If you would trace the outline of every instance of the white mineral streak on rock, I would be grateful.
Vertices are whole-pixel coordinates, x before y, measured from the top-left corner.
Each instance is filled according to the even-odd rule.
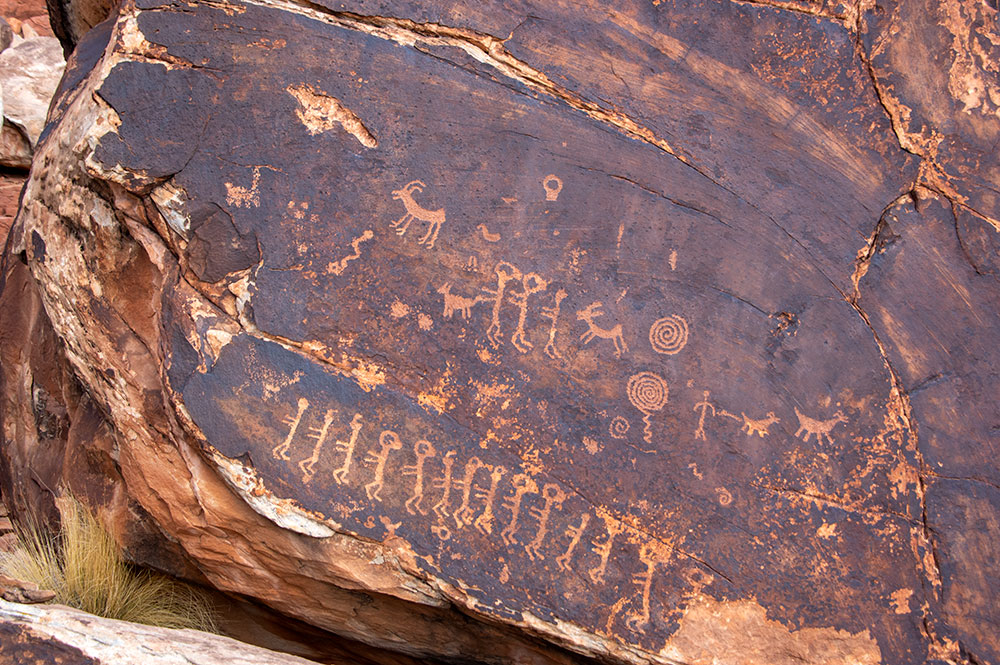
[[[3,115],[6,120],[21,129],[33,149],[44,127],[48,106],[61,78],[65,65],[59,41],[52,37],[35,37],[21,42],[0,53],[0,84],[3,90]]]

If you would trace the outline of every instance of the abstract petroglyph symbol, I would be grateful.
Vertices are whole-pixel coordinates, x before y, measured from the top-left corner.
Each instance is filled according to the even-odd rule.
[[[571,538],[570,543],[564,553],[555,559],[560,570],[569,570],[569,565],[574,551],[578,545],[590,519],[590,513],[583,513],[580,524],[576,526],[571,525],[566,529],[565,534]]]
[[[651,429],[650,416],[664,407],[668,401],[669,391],[666,381],[661,377],[651,372],[641,372],[630,377],[627,386],[627,396],[634,407],[644,414],[644,439],[646,443],[651,443]]]
[[[289,416],[283,419],[284,423],[290,426],[290,431],[284,440],[273,449],[272,453],[275,458],[287,461],[291,461],[287,453],[296,433],[304,413],[310,404],[306,398],[299,398],[297,405],[297,413],[293,416]]]
[[[715,490],[719,504],[723,506],[730,506],[733,500],[732,494],[729,491],[729,490],[723,487],[717,487]]]
[[[747,417],[745,413],[741,412],[744,421],[741,429],[745,431],[749,437],[756,433],[761,438],[769,434],[769,427],[780,422],[780,418],[776,417],[774,412],[768,412],[765,418],[761,419],[752,419]]]
[[[523,291],[510,294],[510,302],[516,305],[519,309],[519,315],[516,329],[512,337],[512,344],[523,353],[527,353],[533,346],[525,336],[525,326],[529,299],[531,295],[545,290],[549,283],[536,273],[527,273],[521,279]]]
[[[544,177],[542,181],[542,185],[545,192],[547,201],[556,201],[563,187],[563,181],[554,174],[551,174]]]
[[[356,413],[352,419],[350,426],[351,432],[348,442],[337,440],[334,447],[339,451],[347,453],[341,466],[332,473],[333,479],[339,484],[343,484],[347,482],[347,477],[350,471],[355,450],[359,433],[362,427],[362,414]]]
[[[453,479],[453,465],[456,455],[456,451],[449,451],[443,458],[443,474],[441,478],[435,480],[433,484],[434,488],[444,490],[440,499],[432,508],[433,512],[442,520],[448,516],[448,508],[450,500],[450,494],[454,484]]]
[[[329,428],[334,417],[334,411],[331,409],[326,411],[322,425],[318,428],[313,427],[309,428],[310,432],[309,437],[315,439],[315,443],[310,457],[304,460],[300,461],[299,466],[303,473],[303,483],[310,482],[315,473],[315,467],[319,459],[320,454],[329,432]]]
[[[645,627],[649,625],[650,613],[650,594],[655,570],[659,562],[656,558],[653,546],[649,543],[645,543],[640,546],[639,560],[646,565],[646,571],[633,575],[633,582],[640,587],[641,595],[641,607],[638,612],[630,615],[626,620],[626,627],[635,632],[645,633]]]
[[[672,355],[682,351],[688,340],[689,332],[686,320],[677,314],[657,319],[651,326],[649,332],[649,340],[653,350],[658,353]]]
[[[470,255],[466,265],[465,270],[469,272],[475,272],[478,268],[478,258],[474,255]]]
[[[532,560],[542,558],[541,548],[548,531],[548,523],[553,506],[557,508],[561,506],[567,495],[559,486],[553,483],[544,484],[542,492],[544,503],[541,509],[533,508],[531,511],[538,520],[538,527],[535,538],[524,548]]]
[[[405,234],[411,222],[415,219],[429,223],[428,232],[418,240],[418,244],[426,245],[427,249],[433,249],[441,226],[446,221],[444,208],[433,211],[423,208],[413,198],[413,192],[422,192],[426,185],[418,179],[410,182],[402,188],[392,192],[392,199],[401,201],[407,212],[398,220],[390,224],[396,229],[396,234],[401,236]]]
[[[669,263],[671,271],[675,271],[677,264],[677,250],[672,250],[669,256]]]
[[[620,323],[608,329],[603,328],[595,323],[595,319],[603,316],[601,301],[597,301],[577,312],[577,319],[586,322],[589,329],[581,335],[580,339],[585,346],[596,337],[603,339],[611,339],[614,344],[616,357],[620,357],[622,353],[629,350],[623,338],[623,329]]]
[[[451,533],[447,526],[443,524],[438,524],[431,527],[432,533],[437,536],[440,540],[445,541],[449,540],[451,536]]]
[[[402,526],[402,522],[393,523],[390,518],[384,516],[380,516],[379,520],[386,530],[386,538],[396,537],[396,532],[398,528]]]
[[[370,240],[374,237],[373,231],[369,229],[364,231],[361,235],[355,238],[351,243],[353,253],[336,262],[330,263],[328,267],[328,272],[337,275],[341,275],[346,269],[348,263],[361,257],[360,248],[361,244]]]
[[[472,523],[473,512],[470,503],[473,493],[474,479],[476,472],[486,466],[478,457],[473,457],[466,463],[464,476],[461,481],[462,493],[462,501],[459,507],[454,514],[455,523],[459,529]]]
[[[591,544],[593,548],[593,552],[599,556],[600,562],[595,568],[589,570],[588,575],[595,584],[603,584],[609,559],[614,547],[614,542],[617,536],[623,529],[621,523],[608,515],[602,514],[601,516],[605,523],[606,531],[606,535],[603,541],[593,540]]]
[[[523,498],[526,494],[534,494],[538,492],[538,487],[534,480],[526,474],[522,473],[514,476],[511,480],[514,490],[514,494],[507,498],[503,504],[511,513],[511,518],[508,524],[501,533],[501,537],[505,544],[509,546],[515,543],[514,535],[517,531],[520,511]]]
[[[565,290],[559,289],[555,295],[555,300],[552,307],[542,307],[540,315],[545,318],[550,319],[552,323],[549,330],[548,340],[544,349],[544,353],[549,357],[553,359],[563,358],[555,346],[555,339],[560,311],[561,303],[568,295]]]
[[[483,289],[484,294],[490,297],[482,299],[488,302],[492,300],[493,306],[491,313],[491,323],[487,331],[487,337],[494,346],[502,345],[500,322],[500,312],[503,304],[507,286],[510,282],[521,279],[523,273],[516,267],[508,262],[500,261],[495,268],[497,279],[497,286],[496,290]]]
[[[368,499],[382,501],[380,493],[384,485],[384,477],[385,467],[391,450],[401,450],[403,446],[401,441],[396,433],[390,430],[386,430],[381,433],[379,441],[380,447],[378,452],[371,451],[366,457],[367,462],[375,465],[373,480],[364,486]]]
[[[801,433],[803,441],[808,442],[810,437],[815,435],[818,443],[822,443],[824,436],[830,444],[834,443],[831,434],[832,429],[839,423],[847,423],[848,419],[839,409],[830,420],[819,420],[806,416],[799,411],[797,407],[793,408],[799,421],[800,427],[794,434],[797,438]]]
[[[625,439],[630,429],[630,423],[623,416],[616,416],[612,421],[609,427],[609,432],[612,437],[616,439]]]
[[[476,227],[480,232],[483,238],[488,242],[493,243],[497,242],[501,239],[501,235],[498,233],[491,233],[488,228],[485,224],[481,224]]]
[[[415,515],[419,511],[422,515],[428,512],[420,506],[423,498],[424,484],[424,469],[426,459],[435,455],[436,451],[432,444],[425,440],[418,440],[414,446],[416,461],[413,466],[404,466],[401,471],[402,475],[411,475],[415,476],[414,487],[411,496],[405,503],[405,507],[408,512]]]
[[[498,465],[491,468],[491,480],[489,488],[486,490],[479,489],[476,493],[476,498],[484,500],[485,506],[483,511],[475,520],[474,525],[478,530],[484,534],[491,534],[493,529],[494,517],[493,507],[499,483],[502,477],[506,472],[506,468],[502,466]]]
[[[253,177],[251,187],[247,188],[229,183],[225,183],[227,194],[226,199],[228,204],[242,208],[259,207],[260,201],[258,189],[260,180],[260,167],[253,168]]]
[[[456,294],[450,293],[451,283],[445,283],[436,291],[444,296],[444,306],[443,315],[445,319],[450,319],[457,310],[460,313],[463,319],[467,320],[471,314],[471,308],[480,301],[480,297],[470,298]]]
[[[701,410],[699,418],[698,426],[694,433],[695,439],[706,440],[704,425],[705,423],[706,413],[708,409],[712,409],[712,415],[715,416],[716,412],[715,406],[709,402],[710,391],[706,390],[703,393],[703,400],[695,404],[693,411]]]

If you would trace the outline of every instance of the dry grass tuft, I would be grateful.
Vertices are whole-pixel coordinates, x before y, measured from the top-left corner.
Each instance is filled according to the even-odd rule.
[[[55,538],[37,528],[19,528],[20,547],[11,553],[0,553],[0,572],[11,577],[37,584],[40,588],[56,592],[55,602],[104,617],[169,628],[191,628],[212,632],[216,629],[210,604],[205,596],[194,588],[161,574],[138,569],[125,561],[112,537],[89,510],[73,497],[60,498],[61,530]]]

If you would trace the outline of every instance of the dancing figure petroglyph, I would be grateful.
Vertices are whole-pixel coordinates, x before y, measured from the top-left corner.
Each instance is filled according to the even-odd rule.
[[[609,516],[602,515],[607,533],[602,543],[595,539],[591,541],[593,552],[599,556],[600,562],[595,568],[589,570],[588,574],[594,584],[603,584],[610,555],[613,550],[615,538],[624,530],[621,523]]]
[[[596,301],[577,312],[577,319],[586,322],[589,329],[579,337],[585,346],[596,337],[603,339],[609,339],[613,341],[615,348],[615,355],[620,358],[622,353],[627,352],[628,348],[623,337],[623,329],[620,323],[608,329],[603,328],[595,323],[595,319],[603,316],[601,301]]]
[[[511,263],[500,261],[495,268],[497,279],[497,286],[496,290],[483,289],[483,293],[488,297],[479,296],[485,302],[493,301],[491,316],[491,323],[487,331],[487,337],[494,347],[502,345],[500,322],[500,312],[503,305],[507,286],[510,282],[521,279],[522,275],[521,271]]]
[[[562,357],[555,345],[555,339],[557,331],[558,320],[560,315],[561,302],[569,295],[564,289],[559,289],[555,295],[555,300],[552,307],[543,307],[539,315],[552,321],[549,331],[548,340],[544,349],[544,353],[549,357],[553,359],[561,359]]]
[[[521,279],[523,291],[519,293],[511,293],[510,302],[519,308],[519,315],[516,329],[511,340],[514,346],[523,353],[527,353],[533,346],[531,342],[525,338],[525,326],[529,299],[531,295],[545,290],[549,283],[536,273],[526,273]]]
[[[315,474],[315,467],[318,461],[324,444],[327,438],[330,426],[334,417],[334,411],[331,409],[326,411],[322,425],[318,428],[311,427],[309,437],[315,439],[316,442],[309,458],[300,461],[299,466],[303,474],[302,479],[304,483],[309,483]]]
[[[548,523],[553,506],[560,508],[567,495],[559,486],[553,483],[544,484],[542,492],[544,503],[541,509],[532,507],[531,511],[538,520],[538,529],[535,537],[525,548],[531,560],[542,558],[541,549],[548,531]]]
[[[487,466],[477,457],[473,457],[466,463],[464,476],[461,481],[462,493],[462,501],[459,507],[453,515],[458,529],[472,523],[473,511],[470,505],[470,502],[473,495],[474,477],[477,471]]]
[[[810,436],[815,435],[818,443],[822,443],[823,438],[826,437],[828,443],[833,444],[834,442],[831,436],[832,429],[839,423],[847,423],[848,420],[841,410],[836,411],[832,418],[827,420],[819,420],[806,416],[799,411],[797,407],[793,407],[801,427],[794,433],[797,438],[801,433],[803,441],[808,442]]]
[[[469,298],[456,294],[450,293],[451,283],[445,283],[436,291],[444,296],[444,305],[443,318],[450,319],[457,310],[460,313],[463,319],[467,320],[471,314],[471,308],[481,301],[479,297]]]
[[[485,506],[483,511],[475,520],[474,525],[478,530],[484,534],[491,534],[493,529],[494,517],[493,507],[498,486],[501,478],[506,472],[506,468],[502,466],[498,465],[492,468],[491,473],[491,480],[489,488],[485,491],[481,489],[476,492],[476,498],[484,500]]]
[[[398,220],[390,224],[396,229],[397,235],[403,236],[414,218],[429,223],[428,233],[418,240],[418,244],[426,245],[427,249],[433,249],[441,226],[446,221],[444,208],[434,211],[423,208],[413,199],[412,192],[422,192],[426,185],[418,180],[414,180],[398,190],[392,191],[392,199],[401,201],[407,212]]]
[[[420,506],[423,498],[424,482],[424,468],[426,459],[436,454],[435,447],[427,440],[418,440],[414,446],[416,461],[413,466],[404,466],[401,471],[402,475],[415,477],[414,486],[411,496],[405,503],[405,507],[408,512],[415,515],[418,511],[426,516],[427,511]]]
[[[341,466],[332,473],[333,479],[339,484],[345,484],[350,471],[357,442],[358,436],[362,427],[363,419],[361,413],[356,413],[352,419],[350,426],[351,432],[348,442],[337,440],[335,443],[335,449],[346,453],[344,461]]]
[[[646,543],[640,546],[639,560],[646,565],[646,571],[633,575],[633,582],[641,588],[641,607],[640,611],[629,616],[626,620],[626,626],[634,632],[645,633],[645,627],[649,625],[650,613],[650,593],[654,575],[658,562],[653,553],[652,544]]]
[[[353,254],[347,256],[337,262],[329,264],[329,271],[335,275],[341,275],[346,269],[348,263],[361,257],[360,248],[361,243],[371,240],[374,236],[373,231],[369,229],[364,231],[361,236],[359,236],[352,241],[351,245],[353,249]]]
[[[439,501],[432,507],[432,511],[443,521],[449,515],[448,510],[450,499],[450,494],[454,484],[453,479],[453,465],[456,455],[456,451],[450,451],[444,455],[442,461],[444,469],[442,477],[435,480],[433,484],[433,488],[443,490],[443,493]]]
[[[780,422],[780,418],[776,417],[774,412],[768,412],[764,419],[752,419],[747,417],[745,413],[741,412],[744,422],[741,428],[750,436],[756,434],[761,438],[769,434],[769,427]]]
[[[711,409],[713,417],[716,413],[716,407],[708,401],[711,392],[706,389],[703,393],[703,401],[696,403],[692,410],[696,411],[701,410],[699,418],[698,426],[694,433],[695,439],[706,440],[705,431],[704,427],[707,409]]]
[[[379,440],[380,446],[378,452],[370,452],[366,457],[366,462],[375,464],[373,481],[364,486],[368,499],[382,501],[380,493],[384,485],[384,477],[385,467],[391,450],[401,450],[403,446],[401,441],[396,433],[390,430],[386,430],[381,433]]]
[[[272,454],[276,459],[280,459],[286,461],[291,461],[287,453],[296,433],[304,413],[310,404],[306,398],[299,398],[297,405],[297,413],[293,416],[289,416],[283,419],[284,423],[290,426],[290,431],[284,440],[272,450]]]
[[[501,537],[504,543],[509,546],[515,543],[514,535],[518,528],[518,523],[521,505],[525,494],[534,494],[538,492],[538,487],[534,480],[526,474],[523,473],[515,475],[510,481],[514,488],[514,494],[507,498],[504,503],[504,507],[511,511],[511,520],[501,533]]]
[[[569,526],[564,533],[572,539],[564,554],[556,558],[556,563],[560,569],[566,571],[570,568],[569,564],[575,549],[578,545],[585,530],[589,522],[590,516],[589,512],[582,515],[580,524],[576,526]]]

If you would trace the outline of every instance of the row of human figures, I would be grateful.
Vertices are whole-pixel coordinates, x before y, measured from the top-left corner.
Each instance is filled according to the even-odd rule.
[[[299,398],[296,411],[284,420],[290,429],[284,439],[271,450],[274,457],[297,467],[304,484],[312,483],[318,473],[323,451],[329,445],[342,455],[339,466],[322,472],[339,485],[360,484],[370,502],[399,501],[410,515],[434,515],[431,531],[443,542],[469,527],[487,537],[498,537],[505,548],[521,548],[531,561],[543,562],[553,555],[559,571],[569,571],[582,543],[597,559],[585,572],[593,584],[603,584],[616,542],[623,538],[640,546],[638,556],[641,569],[630,581],[639,591],[638,609],[625,620],[630,629],[643,632],[649,622],[650,593],[656,568],[670,559],[670,549],[601,508],[579,513],[575,518],[564,519],[561,511],[571,494],[558,483],[544,481],[523,470],[485,462],[475,455],[460,463],[457,450],[440,451],[429,439],[417,439],[408,447],[394,430],[381,430],[375,445],[361,456],[358,449],[366,419],[355,413],[342,437],[334,434],[335,410],[326,410],[318,424],[302,428],[310,405],[307,398]],[[412,462],[399,468],[399,476],[409,479],[405,500],[386,486],[390,458],[406,447],[412,448]],[[292,448],[300,437],[313,441],[308,456],[294,462]],[[431,477],[430,461],[436,457],[438,473]],[[596,534],[586,540],[588,529]]]

